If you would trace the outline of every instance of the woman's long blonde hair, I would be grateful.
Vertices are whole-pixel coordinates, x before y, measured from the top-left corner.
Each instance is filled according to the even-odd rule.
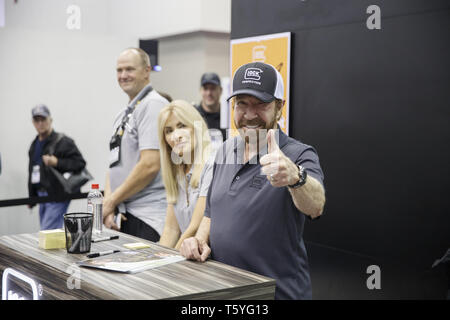
[[[174,114],[182,123],[188,127],[193,128],[194,132],[194,159],[193,163],[192,176],[190,180],[190,184],[192,188],[197,188],[203,168],[210,155],[210,138],[207,126],[199,112],[189,103],[183,100],[174,100],[160,111],[158,119],[158,134],[160,149],[161,170],[162,176],[166,191],[167,202],[171,204],[176,203],[178,195],[178,187],[177,178],[184,176],[182,163],[178,164],[174,163],[172,156],[172,151],[165,138],[164,128],[170,115]]]

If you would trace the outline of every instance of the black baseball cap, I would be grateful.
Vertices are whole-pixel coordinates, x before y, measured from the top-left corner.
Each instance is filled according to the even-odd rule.
[[[40,116],[46,118],[50,116],[50,112],[47,106],[43,104],[38,104],[40,105],[36,105],[32,110],[32,117]]]
[[[240,66],[234,75],[233,82],[233,93],[226,99],[228,100],[237,95],[244,94],[253,96],[264,102],[270,102],[276,99],[283,99],[284,95],[284,88],[282,76],[272,65],[260,62],[253,62]]]
[[[220,78],[216,73],[204,73],[201,78],[201,86],[203,86],[206,84],[212,84],[220,86],[221,85]]]

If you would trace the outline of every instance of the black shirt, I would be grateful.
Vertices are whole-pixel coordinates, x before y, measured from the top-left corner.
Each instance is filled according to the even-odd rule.
[[[223,140],[227,138],[226,134],[226,130],[220,128],[220,111],[211,113],[206,111],[202,108],[201,103],[200,103],[194,107],[196,107],[196,108],[204,119],[209,129],[217,129],[221,132]]]

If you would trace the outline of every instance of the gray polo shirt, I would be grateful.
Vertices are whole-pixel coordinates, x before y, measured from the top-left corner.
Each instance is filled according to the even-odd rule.
[[[307,254],[302,236],[306,216],[296,208],[287,187],[277,188],[270,184],[265,175],[261,175],[261,167],[258,159],[252,159],[244,165],[241,160],[236,161],[244,141],[239,137],[226,140],[222,149],[218,151],[204,216],[211,218],[210,241],[212,259],[234,266],[276,279],[275,299],[311,299],[311,286]],[[317,154],[314,148],[288,137],[280,129],[279,144],[281,151],[293,161],[305,167],[308,174],[323,184],[323,175]],[[224,158],[229,160],[235,159],[235,164],[226,164]],[[268,153],[262,150],[261,155]]]
[[[186,176],[186,180],[179,179],[178,184],[178,196],[177,201],[174,205],[174,210],[177,221],[182,234],[185,232],[189,225],[198,199],[200,197],[206,197],[207,195],[212,178],[212,174],[213,162],[206,162],[203,168],[198,186],[193,189],[189,183],[192,176],[193,166]]]
[[[110,181],[111,191],[113,191],[123,183],[138,162],[140,157],[140,151],[150,149],[159,150],[158,133],[158,117],[160,110],[169,102],[153,89],[136,107],[127,125],[121,142],[120,155],[121,159],[119,164],[110,169]],[[166,200],[165,191],[160,172],[159,171],[155,178],[142,190],[123,202],[120,207],[127,212],[142,220],[153,228],[160,234],[162,233],[167,205]],[[116,117],[113,128],[114,135],[127,109],[135,101],[131,101],[129,106],[120,112]]]

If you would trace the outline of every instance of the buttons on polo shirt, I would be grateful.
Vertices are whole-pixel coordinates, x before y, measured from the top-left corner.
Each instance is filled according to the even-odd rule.
[[[240,178],[239,174],[238,176],[235,176],[231,183],[232,185],[236,182],[239,182]]]

